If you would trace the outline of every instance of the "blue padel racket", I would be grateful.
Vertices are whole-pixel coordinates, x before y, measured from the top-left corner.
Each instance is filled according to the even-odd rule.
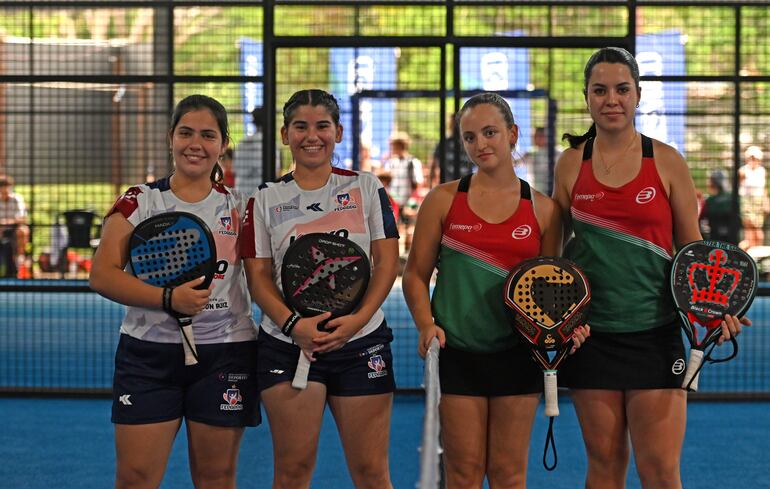
[[[369,259],[363,249],[351,240],[340,236],[321,233],[310,233],[297,238],[288,248],[283,258],[281,273],[283,294],[287,305],[302,317],[309,317],[328,312],[332,313],[330,319],[350,314],[356,308],[366,292],[371,272]],[[311,361],[300,351],[297,367],[291,386],[300,389],[306,388]]]
[[[677,308],[682,320],[682,326],[691,346],[690,354],[682,387],[687,390],[697,391],[699,374],[704,362],[715,363],[732,359],[737,353],[737,341],[732,337],[733,353],[729,356],[715,361],[710,355],[721,334],[721,323],[725,315],[740,317],[748,310],[756,294],[758,275],[756,264],[748,254],[733,244],[717,241],[696,241],[686,245],[678,251],[672,263],[671,278],[671,290]],[[700,325],[705,331],[701,337],[696,325]],[[709,354],[704,352],[710,345]]]
[[[184,212],[166,212],[143,221],[136,226],[129,239],[129,261],[133,274],[145,283],[159,287],[174,287],[203,276],[205,281],[195,288],[202,289],[208,288],[214,277],[217,259],[214,239],[208,226],[197,216]],[[192,318],[176,312],[172,314],[177,320],[181,333],[186,365],[193,365],[199,363],[192,328]]]
[[[559,416],[557,381],[558,367],[572,348],[574,329],[583,324],[590,298],[590,289],[585,275],[574,263],[564,258],[550,257],[537,257],[520,262],[509,274],[504,287],[504,302],[512,313],[514,329],[526,340],[532,357],[541,368],[544,376],[545,413],[550,419],[543,460],[544,467],[551,471],[556,465],[556,453],[553,438],[553,417]],[[549,442],[554,449],[554,464],[549,466],[545,460]]]

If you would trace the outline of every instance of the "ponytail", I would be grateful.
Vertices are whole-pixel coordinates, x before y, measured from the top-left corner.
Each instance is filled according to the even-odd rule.
[[[210,179],[212,183],[215,183],[219,184],[223,183],[224,177],[224,171],[218,161],[214,166],[210,175]]]
[[[567,133],[563,133],[562,140],[567,140],[569,144],[570,148],[576,148],[580,145],[587,140],[596,137],[596,127],[595,123],[592,123],[587,132],[582,135],[575,135]]]

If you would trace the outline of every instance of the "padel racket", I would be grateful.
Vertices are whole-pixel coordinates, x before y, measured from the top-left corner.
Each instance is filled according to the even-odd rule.
[[[369,259],[363,249],[351,240],[340,236],[321,233],[309,233],[297,238],[288,248],[283,259],[281,271],[282,286],[284,298],[288,306],[302,317],[308,317],[328,312],[332,313],[330,319],[350,314],[358,305],[366,291],[371,273]],[[310,361],[301,350],[292,386],[299,389],[306,388],[310,365]]]
[[[672,263],[671,278],[671,290],[677,308],[682,320],[682,325],[691,347],[689,358],[682,387],[687,390],[697,391],[699,374],[704,361],[715,363],[729,360],[737,354],[737,341],[732,337],[733,355],[717,360],[711,359],[711,353],[721,334],[721,323],[725,315],[740,317],[748,310],[756,294],[758,275],[756,264],[748,254],[733,244],[717,241],[696,241],[686,245],[678,251]],[[705,331],[701,337],[696,325],[700,325]],[[709,354],[704,352],[710,345]]]
[[[590,289],[585,275],[574,263],[564,258],[548,257],[537,257],[520,262],[509,274],[504,287],[504,300],[507,307],[513,312],[515,329],[528,343],[532,357],[543,370],[545,398],[545,415],[551,418],[542,462],[548,471],[556,467],[556,459],[551,467],[546,462],[546,455],[549,443],[554,447],[552,426],[554,417],[559,415],[557,383],[557,369],[572,347],[574,329],[583,324],[590,297]]]
[[[207,225],[195,215],[184,212],[166,212],[143,221],[136,226],[129,239],[129,261],[133,274],[145,283],[162,288],[173,288],[189,281],[204,276],[204,281],[195,288],[202,289],[208,288],[214,278],[217,257],[214,239]],[[185,365],[197,364],[198,360],[192,328],[192,318],[180,313],[170,311],[179,324],[185,356]]]

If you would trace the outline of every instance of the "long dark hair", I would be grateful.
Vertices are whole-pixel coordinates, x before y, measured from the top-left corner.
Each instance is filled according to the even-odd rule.
[[[295,92],[287,101],[284,105],[283,110],[284,123],[282,125],[287,129],[293,119],[296,111],[299,107],[307,105],[312,106],[323,106],[329,113],[336,127],[340,127],[340,109],[337,101],[333,95],[321,89],[308,89]]]
[[[171,136],[182,117],[189,112],[206,109],[212,114],[217,122],[224,143],[228,143],[230,139],[228,119],[226,110],[222,104],[213,98],[199,94],[195,94],[182,99],[176,106],[172,113],[169,134]],[[214,166],[211,173],[210,178],[213,183],[222,183],[224,176],[224,172],[218,161]]]
[[[587,99],[588,91],[588,84],[593,68],[600,63],[619,63],[627,66],[634,80],[638,92],[640,88],[640,75],[638,65],[632,54],[623,48],[615,47],[604,47],[593,53],[586,63],[584,70],[584,86],[583,90],[584,98]],[[575,135],[568,133],[563,133],[562,140],[567,140],[571,148],[576,148],[585,141],[596,136],[596,126],[593,122],[587,132],[581,135]]]

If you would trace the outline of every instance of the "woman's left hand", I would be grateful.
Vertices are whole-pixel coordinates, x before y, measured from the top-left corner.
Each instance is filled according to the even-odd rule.
[[[570,351],[570,354],[573,354],[586,340],[590,335],[590,326],[587,324],[580,326],[574,330],[573,345]]]
[[[721,345],[724,341],[729,340],[741,333],[743,326],[751,326],[753,322],[744,316],[740,319],[730,315],[726,315],[721,324],[722,334],[717,341],[717,345]]]
[[[355,314],[351,314],[332,319],[325,324],[325,329],[329,334],[318,337],[313,340],[314,346],[313,353],[326,353],[340,349],[367,323]]]

